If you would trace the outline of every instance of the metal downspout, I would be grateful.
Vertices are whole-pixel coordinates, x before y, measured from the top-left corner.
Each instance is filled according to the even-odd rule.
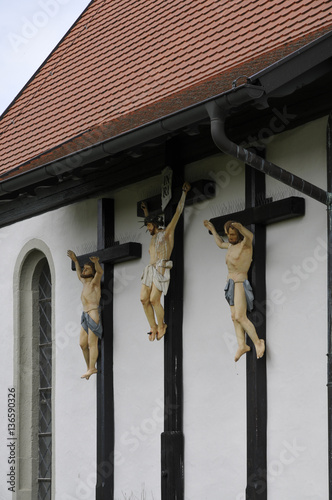
[[[324,204],[328,204],[328,193],[322,189],[287,171],[276,165],[256,155],[252,152],[233,142],[226,136],[225,129],[225,123],[226,113],[220,108],[216,102],[207,103],[207,110],[209,114],[211,122],[211,133],[213,141],[221,151],[230,155],[258,170],[289,186]]]

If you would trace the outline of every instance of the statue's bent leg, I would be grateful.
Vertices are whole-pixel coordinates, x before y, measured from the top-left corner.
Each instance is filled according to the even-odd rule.
[[[155,338],[157,331],[157,324],[155,320],[155,317],[153,308],[151,304],[151,300],[150,298],[151,292],[151,288],[143,284],[142,284],[141,288],[140,299],[151,330],[150,329],[149,340],[151,341],[155,340]]]
[[[249,351],[250,351],[250,347],[246,344],[245,336],[245,332],[241,324],[235,319],[236,315],[236,313],[235,306],[231,306],[230,309],[231,309],[231,313],[232,319],[234,326],[237,340],[238,344],[238,348],[234,359],[236,363],[239,360],[241,356]]]
[[[167,326],[164,322],[164,309],[162,305],[161,306],[161,301],[162,291],[160,290],[153,284],[152,286],[151,295],[150,297],[151,303],[155,312],[158,326],[158,331],[157,340],[159,340],[164,336],[166,332]]]
[[[88,369],[89,369],[89,352],[88,339],[88,335],[86,331],[85,331],[83,327],[81,327],[80,334],[79,343],[82,350],[85,361]]]
[[[265,349],[265,344],[264,340],[259,339],[254,324],[247,318],[247,305],[245,293],[243,283],[237,282],[239,283],[235,283],[234,300],[234,309],[235,307],[234,316],[235,320],[240,324],[244,331],[246,331],[255,346],[257,357],[258,358],[262,357],[264,353]]]

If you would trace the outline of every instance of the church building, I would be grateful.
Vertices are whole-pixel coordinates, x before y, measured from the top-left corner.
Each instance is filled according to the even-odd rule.
[[[268,1],[166,0],[93,0],[0,117],[0,204],[2,356],[0,411],[2,446],[0,450],[0,499],[25,500],[332,500],[332,14],[329,0]],[[253,254],[248,277],[255,299],[249,317],[266,349],[259,359],[249,337],[250,350],[234,362],[238,345],[230,310],[224,291],[227,281],[226,248],[219,248],[207,222],[228,245],[224,224],[231,219],[253,234]],[[149,263],[152,237],[147,228],[146,211],[165,228],[177,217],[169,289],[162,299],[167,327],[164,337],[153,340],[140,296],[142,271]],[[100,311],[103,334],[98,345],[97,373],[82,379],[86,366],[80,345],[82,285],[66,252],[74,252],[81,267],[97,256],[102,267]]]

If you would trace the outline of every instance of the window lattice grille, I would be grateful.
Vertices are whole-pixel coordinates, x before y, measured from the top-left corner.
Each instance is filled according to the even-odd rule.
[[[51,292],[51,278],[48,264],[45,264],[39,280],[39,432],[38,436],[39,448],[39,459],[38,500],[51,500],[51,481],[52,459],[52,336],[51,319],[52,315]]]

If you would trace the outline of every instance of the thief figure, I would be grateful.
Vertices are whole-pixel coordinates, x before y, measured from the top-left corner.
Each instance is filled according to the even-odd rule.
[[[101,339],[102,335],[102,327],[100,319],[99,304],[101,296],[101,279],[103,274],[103,270],[99,263],[99,257],[90,257],[90,261],[85,264],[82,271],[74,251],[68,250],[67,254],[75,264],[76,271],[78,278],[83,283],[83,288],[81,298],[83,309],[81,320],[80,344],[87,367],[87,371],[83,374],[81,378],[89,379],[91,375],[97,373],[96,363],[98,356],[98,338]]]
[[[225,233],[228,238],[228,243],[219,236],[215,228],[211,222],[205,220],[204,225],[212,234],[218,247],[223,249],[227,249],[226,258],[226,263],[228,270],[228,280],[225,289],[225,297],[230,306],[232,319],[234,326],[238,345],[238,349],[235,356],[235,361],[239,360],[241,356],[251,350],[245,340],[245,332],[247,332],[255,347],[258,360],[264,355],[265,349],[265,344],[264,340],[258,338],[255,327],[251,321],[247,318],[247,309],[252,310],[254,299],[251,286],[248,280],[248,272],[252,262],[253,249],[252,246],[253,234],[241,224],[237,222],[231,221],[226,222],[224,227]]]

